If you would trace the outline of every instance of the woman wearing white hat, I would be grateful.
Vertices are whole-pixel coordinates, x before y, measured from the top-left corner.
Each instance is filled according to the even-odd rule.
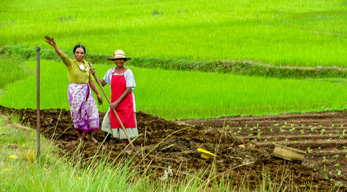
[[[110,108],[115,109],[127,132],[130,138],[138,137],[138,132],[135,114],[136,110],[135,105],[135,99],[133,91],[136,86],[134,77],[133,72],[129,69],[124,67],[124,62],[130,60],[131,58],[125,56],[124,51],[120,50],[116,50],[112,58],[108,58],[108,60],[112,60],[116,66],[108,70],[103,78],[101,82],[102,86],[109,84],[111,89],[111,102],[110,107],[105,115],[102,124],[102,130],[105,131],[106,143],[103,149],[106,149],[109,143],[111,134],[115,138],[122,139],[127,146],[129,143],[126,136],[119,123],[115,115],[110,109]],[[130,153],[130,151],[127,147],[126,152]]]

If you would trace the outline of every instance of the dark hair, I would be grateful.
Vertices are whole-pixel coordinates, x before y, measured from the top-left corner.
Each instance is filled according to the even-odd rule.
[[[76,49],[79,48],[83,48],[84,52],[84,54],[86,54],[86,50],[84,46],[79,44],[77,45],[73,48],[73,53],[75,53]]]

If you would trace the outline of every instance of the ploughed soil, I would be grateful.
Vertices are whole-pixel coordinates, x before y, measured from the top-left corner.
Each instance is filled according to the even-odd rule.
[[[142,163],[144,168],[151,168],[153,176],[161,177],[164,171],[170,166],[175,176],[192,174],[199,170],[207,168],[213,177],[217,178],[226,177],[232,184],[239,185],[246,184],[251,188],[255,188],[261,184],[263,179],[267,180],[271,179],[275,188],[281,185],[300,191],[311,189],[315,191],[330,191],[335,185],[336,189],[345,190],[347,167],[345,153],[343,147],[347,141],[339,138],[343,131],[343,122],[347,115],[345,112],[306,114],[294,114],[274,116],[252,117],[224,117],[216,119],[195,119],[175,121],[167,120],[141,112],[136,113],[139,135],[133,142],[139,152],[128,155],[122,151],[124,147],[121,141],[113,138],[110,147],[106,150],[101,150],[99,145],[87,140],[83,141],[80,146],[74,129],[69,111],[61,109],[40,110],[40,129],[46,138],[53,140],[61,150],[61,155],[72,154],[78,149],[83,159],[87,160],[95,155],[108,154],[99,158],[120,159],[124,158],[131,159],[135,163]],[[277,158],[273,154],[274,142],[304,150],[311,147],[303,162],[297,161],[289,161]],[[11,114],[17,114],[23,124],[35,128],[37,118],[35,109],[14,109],[0,106],[0,113]],[[203,159],[197,149],[202,148],[218,155],[217,158]],[[103,131],[98,131],[93,135],[100,143],[104,140]],[[312,126],[316,126],[311,135],[308,135],[311,130]],[[340,132],[335,131],[335,127],[341,127]],[[100,113],[100,123],[102,120],[104,113]],[[334,130],[329,132],[332,124],[334,124]],[[210,174],[201,177],[207,179]],[[295,131],[288,131],[295,126]],[[307,129],[303,134],[300,129]],[[322,162],[323,155],[327,161]],[[336,170],[341,170],[340,176]],[[320,135],[322,129],[326,130]],[[326,140],[325,136],[330,136]]]

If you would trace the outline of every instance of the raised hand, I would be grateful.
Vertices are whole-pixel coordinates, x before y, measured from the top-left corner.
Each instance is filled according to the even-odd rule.
[[[45,41],[49,44],[53,46],[57,45],[56,44],[53,38],[54,37],[51,37],[47,35],[45,37],[46,40]]]
[[[54,47],[55,50],[58,55],[62,55],[63,53],[60,49],[56,44],[53,38],[54,37],[51,37],[47,35],[45,37],[46,40],[45,41],[49,44]]]

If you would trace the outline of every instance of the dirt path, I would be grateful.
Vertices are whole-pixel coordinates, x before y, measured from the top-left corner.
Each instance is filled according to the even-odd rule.
[[[140,162],[144,155],[149,154],[142,162],[145,166],[152,167],[156,175],[160,176],[165,168],[171,166],[176,174],[195,171],[213,164],[216,168],[215,177],[226,176],[231,178],[231,182],[235,184],[246,183],[252,188],[259,184],[264,177],[271,177],[274,183],[283,181],[299,190],[307,189],[311,187],[315,190],[326,191],[336,184],[331,178],[346,183],[347,179],[343,176],[347,173],[345,158],[345,139],[339,139],[344,129],[342,125],[347,114],[342,112],[332,113],[254,117],[228,117],[216,119],[197,119],[177,121],[168,121],[155,116],[139,112],[137,114],[138,128],[141,135],[136,139],[135,145],[141,154],[134,157],[134,162]],[[46,137],[53,140],[65,153],[75,151],[78,145],[77,136],[73,127],[69,112],[62,109],[53,109],[49,110],[41,110],[41,130]],[[306,150],[309,145],[313,151],[307,154],[307,159],[302,164],[290,162],[272,157],[273,139],[280,143],[286,142],[291,146]],[[36,128],[36,110],[28,109],[11,109],[0,106],[0,113],[17,114],[22,122]],[[81,151],[85,159],[94,156],[99,150],[99,146],[87,141],[83,143]],[[123,148],[119,140],[112,139],[111,144],[112,148],[102,153],[109,153],[109,158],[116,158]],[[200,147],[208,150],[220,156],[214,161],[212,159],[204,160],[196,149]],[[100,141],[104,139],[102,130],[95,134],[96,139]],[[291,124],[295,124],[295,131],[289,132]],[[335,173],[337,167],[342,173],[338,177]],[[331,139],[329,143],[325,142],[327,138],[331,132]],[[325,129],[322,137],[316,135]],[[321,162],[324,155],[328,161]],[[283,132],[279,128],[286,124]],[[321,169],[325,164],[327,172]],[[335,133],[337,127],[340,133]],[[299,131],[305,130],[304,135]],[[100,114],[101,121],[104,114]],[[328,179],[323,179],[324,174]],[[312,132],[312,126],[316,127]],[[320,150],[316,149],[319,144]],[[334,123],[334,128],[330,127]]]

